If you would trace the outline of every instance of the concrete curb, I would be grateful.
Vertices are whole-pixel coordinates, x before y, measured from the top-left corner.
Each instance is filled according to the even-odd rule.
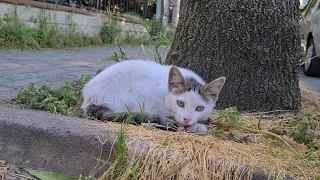
[[[80,174],[87,176],[94,170],[102,166],[102,162],[97,167],[97,159],[101,159],[110,163],[96,172],[96,177],[100,176],[110,165],[115,159],[112,147],[117,147],[117,133],[107,129],[106,123],[55,114],[47,112],[13,107],[0,107],[0,159],[19,166],[40,170],[47,170],[78,177]],[[252,172],[252,180],[260,180],[267,179],[269,173],[258,168],[253,169],[249,166],[242,166],[232,165],[232,172],[241,171],[244,178],[248,172]],[[130,154],[136,151],[145,151],[148,147],[148,142],[142,141],[135,141],[130,147],[128,154],[130,159]],[[217,158],[215,161],[217,166],[215,171],[219,171],[221,164],[224,164],[224,160]],[[287,177],[284,179],[296,179],[292,177]],[[269,179],[274,179],[272,174]]]
[[[110,156],[108,162],[112,163],[115,158],[111,148],[117,140],[117,133],[106,130],[102,123],[78,118],[59,115],[46,112],[9,107],[0,107],[0,158],[10,163],[27,168],[31,168],[41,170],[48,170],[74,176],[85,175],[89,175],[91,170],[96,166],[97,162],[95,158],[99,158],[100,154],[104,158]],[[109,166],[106,166],[99,171],[98,176]],[[105,141],[104,145],[99,141]]]

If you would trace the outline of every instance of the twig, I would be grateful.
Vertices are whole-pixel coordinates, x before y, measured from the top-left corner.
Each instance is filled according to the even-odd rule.
[[[246,114],[250,115],[248,114],[253,115],[268,114],[272,113],[283,112],[297,112],[297,110],[273,110],[273,111],[259,112],[253,112],[249,113],[251,112],[247,113]]]
[[[261,130],[260,125],[262,119],[262,115],[261,113],[260,118],[257,125],[257,129]]]
[[[105,163],[103,164],[108,164],[109,162],[101,160],[103,151],[103,148],[106,143],[108,140],[107,138],[103,143],[102,140],[101,141],[100,136],[95,137],[98,139],[101,145],[99,156],[99,158],[96,158],[90,155],[90,156],[96,160],[97,160],[97,162],[95,166],[90,172],[90,176],[92,176],[92,177],[99,171],[101,167],[99,168],[98,167],[99,164],[101,162]],[[97,169],[97,167],[99,169],[98,170],[95,171],[95,169]],[[110,162],[109,166],[111,164]]]

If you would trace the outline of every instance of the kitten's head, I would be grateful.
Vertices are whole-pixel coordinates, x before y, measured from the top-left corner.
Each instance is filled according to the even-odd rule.
[[[195,123],[207,120],[214,108],[219,96],[219,94],[225,82],[226,78],[224,77],[220,77],[209,83],[204,85],[198,82],[193,78],[184,78],[178,68],[172,67],[169,72],[168,85],[168,93],[166,96],[166,106],[175,118],[176,121],[183,126],[189,126]]]

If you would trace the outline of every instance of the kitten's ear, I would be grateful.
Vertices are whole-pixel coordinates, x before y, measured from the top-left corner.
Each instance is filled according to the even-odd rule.
[[[182,75],[179,69],[173,66],[170,70],[169,73],[168,84],[168,88],[171,93],[171,91],[176,92],[180,92],[184,90],[186,86],[184,77]]]
[[[219,96],[219,94],[226,80],[226,78],[224,77],[220,77],[218,78],[206,85],[205,86],[203,91],[202,94],[204,96],[207,98],[211,98],[215,101],[217,101]]]

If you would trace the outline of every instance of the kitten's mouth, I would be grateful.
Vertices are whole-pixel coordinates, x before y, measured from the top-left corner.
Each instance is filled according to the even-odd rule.
[[[184,122],[182,123],[178,123],[181,125],[185,127],[187,127],[192,125],[195,124],[190,122],[186,123],[188,122]]]

